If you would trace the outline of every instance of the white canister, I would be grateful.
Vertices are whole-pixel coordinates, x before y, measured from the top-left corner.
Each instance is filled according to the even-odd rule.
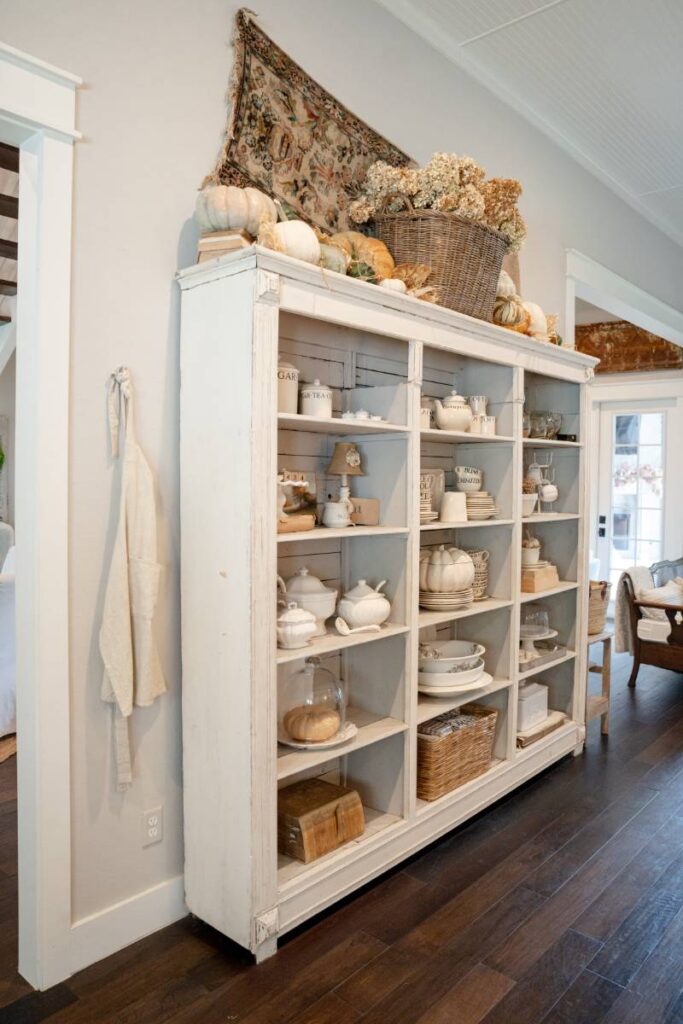
[[[519,688],[518,699],[518,715],[517,728],[518,732],[524,732],[543,722],[548,716],[548,687],[541,683],[522,683]]]
[[[488,415],[480,416],[481,426],[481,433],[487,435],[495,435],[496,431],[496,416]]]
[[[283,362],[278,364],[277,372],[278,388],[278,412],[292,414],[296,414],[298,406],[298,390],[299,372],[298,368],[291,364]]]
[[[321,418],[332,418],[332,389],[322,383],[316,378],[312,383],[302,385],[300,392],[300,414]]]
[[[480,415],[474,415],[472,421],[470,428],[470,433],[474,433],[478,434],[482,433],[482,421],[483,417]]]

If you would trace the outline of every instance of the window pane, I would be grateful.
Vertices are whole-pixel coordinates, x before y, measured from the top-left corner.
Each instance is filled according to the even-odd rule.
[[[659,413],[649,413],[640,415],[640,421],[639,442],[641,445],[654,444],[661,444],[663,439],[662,435],[663,431],[663,414]]]
[[[646,507],[660,507],[663,489],[662,447],[652,445],[650,446],[642,446],[639,450],[639,472],[638,493],[639,503]]]
[[[637,491],[638,458],[637,454],[619,454],[615,453],[613,464],[613,499],[616,503],[625,495],[636,495]]]
[[[636,561],[638,565],[644,565],[648,566],[661,559],[661,545],[660,541],[650,541],[652,540],[643,541],[639,540],[637,543],[637,557]]]
[[[639,538],[655,540],[659,541],[661,539],[662,523],[662,513],[660,509],[640,509],[638,513],[637,522],[637,534]]]
[[[639,434],[639,423],[640,417],[637,415],[619,415],[615,417],[615,444],[634,444],[638,442]]]

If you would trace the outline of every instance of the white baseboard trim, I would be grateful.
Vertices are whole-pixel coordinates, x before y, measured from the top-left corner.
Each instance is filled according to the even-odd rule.
[[[178,876],[73,923],[71,931],[71,974],[75,973],[152,933],[169,925],[185,916],[188,912],[184,899],[184,876]]]

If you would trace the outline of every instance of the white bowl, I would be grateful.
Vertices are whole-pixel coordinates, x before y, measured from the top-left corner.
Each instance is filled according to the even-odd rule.
[[[418,672],[418,679],[419,683],[432,687],[457,687],[466,685],[476,681],[484,674],[485,667],[483,659],[479,659],[474,667],[466,671],[456,672]]]
[[[438,652],[438,657],[434,658],[419,656],[419,670],[428,674],[456,672],[460,674],[474,667],[482,657],[486,649],[483,645],[469,641],[452,640],[448,641],[437,641],[431,642],[426,645]]]

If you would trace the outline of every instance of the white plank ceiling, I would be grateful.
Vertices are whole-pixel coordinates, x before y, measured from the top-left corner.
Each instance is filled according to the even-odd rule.
[[[683,0],[516,0],[378,0],[383,6],[538,126],[580,162],[677,241],[683,245]]]

